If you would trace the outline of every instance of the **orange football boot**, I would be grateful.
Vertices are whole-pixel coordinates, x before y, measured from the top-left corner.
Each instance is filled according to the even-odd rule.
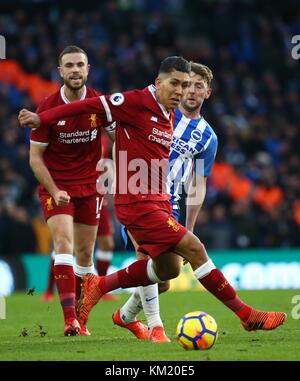
[[[91,334],[88,329],[86,325],[82,324],[80,324],[80,325],[81,331],[81,336],[90,336]],[[79,323],[80,323],[79,319],[79,307],[82,303],[83,298],[82,291],[80,297],[77,301],[76,299],[76,313]]]
[[[81,296],[77,309],[78,319],[81,326],[85,326],[87,322],[90,313],[95,304],[97,304],[103,295],[101,290],[99,289],[98,284],[101,277],[91,273],[90,273],[83,277]]]
[[[135,320],[129,323],[125,323],[121,318],[120,313],[120,309],[117,309],[112,316],[113,323],[123,328],[127,329],[135,335],[138,339],[143,340],[148,340],[149,336],[148,327],[139,320]]]
[[[42,295],[40,299],[44,302],[49,302],[53,301],[54,297],[54,293],[52,292],[46,291],[45,294]]]
[[[64,336],[80,336],[81,330],[80,325],[77,319],[73,318],[68,318],[70,319],[66,319],[65,323],[64,332]]]
[[[91,334],[88,329],[86,325],[82,325],[80,326],[81,330],[81,336],[90,336]]]
[[[150,334],[150,340],[157,343],[170,342],[172,341],[167,337],[167,336],[165,332],[164,327],[158,326],[154,327],[153,327]]]
[[[106,293],[108,294],[104,294],[102,297],[102,300],[111,301],[117,301],[121,298],[117,295],[113,295],[115,294]]]
[[[262,330],[273,330],[284,323],[287,317],[286,313],[280,312],[271,312],[259,311],[252,308],[250,315],[246,321],[240,320],[245,330],[249,331]]]

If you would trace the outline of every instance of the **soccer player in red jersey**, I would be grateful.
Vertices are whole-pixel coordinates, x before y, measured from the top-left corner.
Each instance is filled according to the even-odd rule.
[[[97,243],[98,247],[95,252],[96,262],[96,268],[99,275],[106,275],[108,269],[112,260],[114,244],[113,236],[114,230],[111,212],[109,211],[108,202],[105,196],[102,203],[101,213],[97,231]],[[45,294],[41,298],[42,301],[48,302],[53,300],[54,296],[54,283],[55,285],[54,273],[55,251],[51,251],[51,260],[49,268],[48,281],[48,285]],[[106,133],[102,133],[101,139],[102,143],[102,157],[100,161],[104,158],[109,158],[110,148],[112,137],[110,138]],[[108,300],[118,300],[119,296],[108,293],[104,295],[103,299]],[[111,176],[113,176],[112,172]]]
[[[83,275],[93,272],[93,251],[100,215],[102,200],[96,189],[96,180],[98,176],[96,169],[97,164],[101,156],[101,120],[94,112],[79,116],[63,117],[53,123],[46,124],[42,128],[31,131],[30,142],[30,165],[36,177],[39,181],[38,193],[45,217],[53,239],[55,255],[53,271],[64,315],[66,336],[83,334],[90,335],[84,324],[80,327],[76,313],[76,300],[79,300]],[[96,97],[101,94],[85,85],[88,77],[89,67],[87,56],[83,50],[75,46],[67,46],[59,56],[59,65],[58,69],[64,83],[60,90],[42,101],[38,107],[37,112],[39,113],[59,105],[70,104],[74,101]],[[75,253],[76,261],[73,272],[73,253]]]
[[[211,96],[211,84],[213,74],[209,67],[202,64],[191,62],[190,83],[188,89],[184,94],[179,105],[175,110],[174,127],[169,158],[170,165],[167,179],[168,187],[171,197],[172,213],[178,222],[180,217],[180,210],[179,201],[181,197],[183,187],[179,186],[184,183],[186,192],[193,199],[186,198],[186,226],[189,231],[193,232],[195,224],[206,194],[206,182],[211,172],[217,149],[217,137],[211,127],[201,115],[202,103]],[[137,314],[143,309],[146,318],[150,340],[154,342],[169,342],[170,340],[166,334],[160,314],[159,301],[159,294],[168,290],[170,286],[170,280],[161,284],[138,287],[124,305],[113,314],[114,323],[131,331],[138,325]],[[122,226],[122,233],[126,246],[137,248],[136,244]],[[145,333],[145,329],[136,329],[132,332],[140,339],[140,332]],[[138,253],[137,259],[143,259],[148,256]],[[201,168],[197,171],[197,164],[202,160]],[[193,193],[195,185],[198,191]]]
[[[191,232],[177,222],[171,212],[170,197],[164,188],[165,180],[162,171],[168,161],[171,138],[173,130],[172,121],[173,115],[172,111],[176,108],[189,84],[190,64],[181,57],[173,56],[163,60],[160,66],[158,76],[155,81],[155,86],[151,85],[144,89],[112,94],[65,105],[43,112],[38,115],[25,109],[21,110],[19,116],[20,125],[35,128],[53,123],[63,117],[92,113],[96,113],[105,125],[115,120],[118,124],[116,131],[116,180],[115,211],[118,218],[131,234],[139,246],[138,250],[149,255],[149,260],[138,260],[129,266],[114,273],[101,277],[90,274],[84,277],[84,295],[79,318],[82,324],[86,323],[89,314],[93,307],[105,293],[120,288],[143,286],[172,279],[179,275],[181,264],[179,256],[191,264],[196,279],[212,294],[237,315],[245,329],[249,331],[260,329],[265,330],[272,330],[283,324],[286,319],[286,314],[282,312],[269,312],[257,310],[243,302],[223,274],[210,259],[202,242]]]

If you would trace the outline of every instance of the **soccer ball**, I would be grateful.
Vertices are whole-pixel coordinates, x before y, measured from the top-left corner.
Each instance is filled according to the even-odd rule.
[[[176,332],[176,336],[179,343],[184,349],[206,350],[212,347],[216,341],[218,336],[218,327],[216,322],[213,317],[204,312],[200,311],[197,311],[188,313],[182,317],[177,326]]]

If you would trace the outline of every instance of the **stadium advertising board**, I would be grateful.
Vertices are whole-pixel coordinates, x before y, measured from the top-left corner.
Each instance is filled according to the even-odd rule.
[[[210,255],[214,262],[224,273],[227,278],[236,289],[245,290],[276,289],[300,289],[300,261],[299,250],[270,250],[236,251],[218,251],[210,252]],[[47,276],[50,257],[34,255],[23,255],[22,260],[26,273],[26,287],[30,288],[34,287],[37,292],[43,292],[46,288]],[[171,290],[175,291],[198,290],[202,288],[201,284],[194,278],[192,271],[189,265],[182,267],[182,271],[179,277],[171,281]],[[125,267],[135,261],[135,257],[131,253],[123,252],[115,252],[112,264],[108,272],[113,272]],[[131,288],[123,291],[128,292],[132,291]]]

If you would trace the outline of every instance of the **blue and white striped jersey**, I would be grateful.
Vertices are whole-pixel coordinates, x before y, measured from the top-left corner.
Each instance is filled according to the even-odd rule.
[[[192,119],[185,117],[178,108],[175,111],[174,130],[172,138],[169,160],[169,170],[167,178],[167,188],[171,196],[171,203],[179,200],[182,189],[182,183],[186,182],[192,170],[205,177],[210,175],[217,151],[218,140],[216,135],[211,127],[203,117]]]

